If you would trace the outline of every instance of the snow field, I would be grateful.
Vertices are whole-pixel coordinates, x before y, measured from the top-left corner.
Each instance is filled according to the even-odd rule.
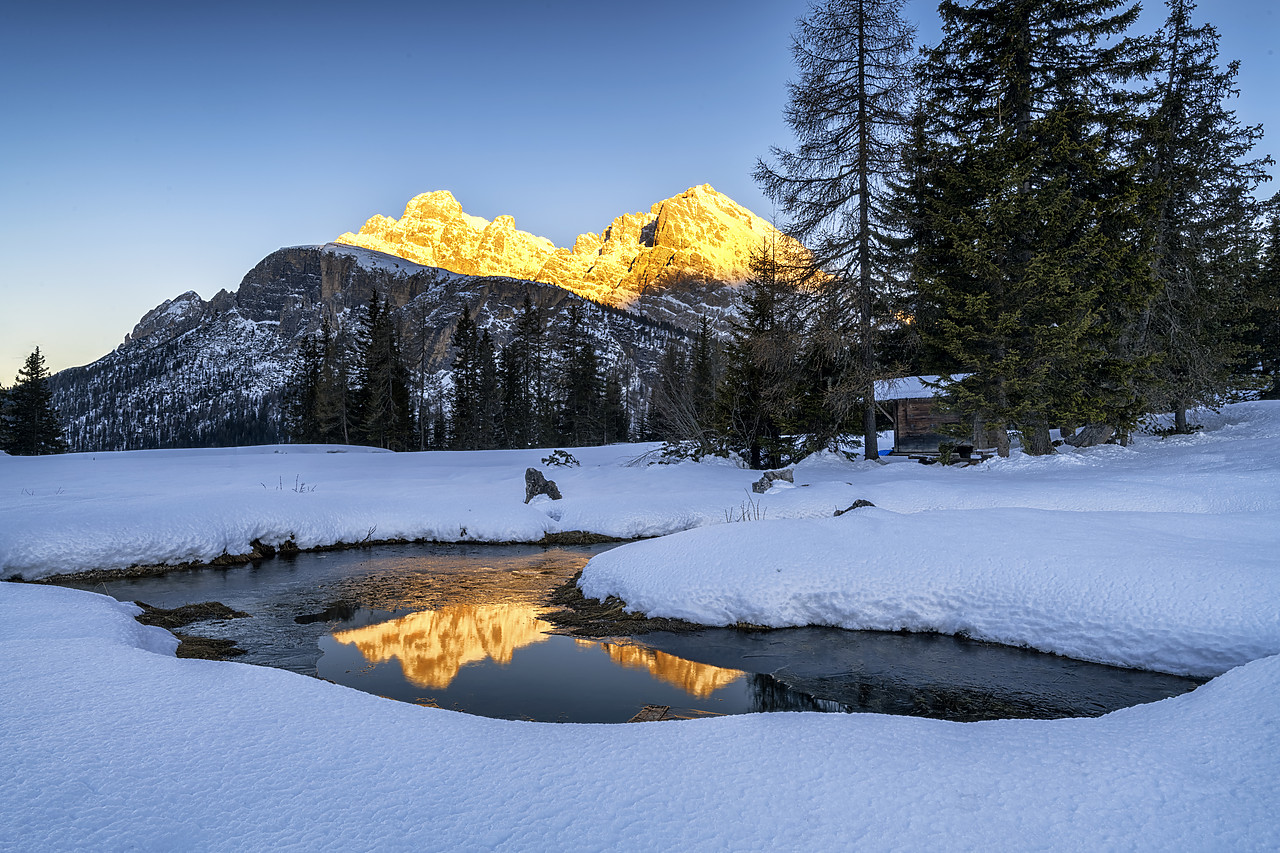
[[[491,720],[402,704],[275,669],[173,658],[160,630],[138,627],[131,607],[91,592],[4,583],[0,644],[7,664],[0,676],[0,734],[8,772],[0,775],[0,849],[79,850],[409,849],[418,850],[755,850],[768,849],[1269,850],[1280,844],[1280,788],[1275,771],[1280,748],[1280,656],[1247,663],[1187,695],[1093,719],[959,723],[877,715],[773,714],[623,726],[526,723]]]
[[[83,591],[0,582],[0,749],[9,772],[0,774],[0,849],[271,849],[732,850],[763,849],[1273,850],[1280,847],[1280,570],[1280,402],[1231,405],[1195,436],[952,469],[904,464],[853,463],[830,454],[797,465],[796,484],[755,497],[746,490],[758,474],[721,462],[628,468],[640,446],[574,450],[583,467],[548,471],[567,499],[523,505],[523,475],[546,451],[408,454],[292,447],[0,459],[0,577],[215,557],[292,539],[302,547],[374,537],[536,541],[545,531],[581,529],[618,536],[678,535],[624,545],[592,559],[581,582],[588,595],[620,594],[634,608],[704,620],[952,631],[1109,662],[1219,677],[1189,694],[1091,719],[957,723],[876,715],[768,714],[626,727],[501,722],[397,703],[282,671],[172,657],[173,637],[133,621],[134,607]],[[877,505],[832,518],[859,497]],[[724,523],[747,508],[764,520]]]

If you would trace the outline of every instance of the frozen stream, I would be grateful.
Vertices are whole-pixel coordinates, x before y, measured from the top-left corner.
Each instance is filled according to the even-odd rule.
[[[681,717],[791,710],[870,711],[965,720],[1010,717],[1090,716],[1183,693],[1201,683],[1191,679],[1097,665],[1041,653],[940,635],[846,631],[824,628],[749,631],[709,629],[690,634],[654,633],[604,642],[557,635],[541,616],[544,596],[606,547],[549,549],[533,546],[404,545],[362,550],[308,553],[237,568],[183,571],[161,576],[84,587],[163,608],[217,600],[251,617],[187,626],[186,633],[231,639],[247,652],[239,661],[287,669],[396,699],[500,718],[582,722],[624,722],[646,705],[669,705]]]

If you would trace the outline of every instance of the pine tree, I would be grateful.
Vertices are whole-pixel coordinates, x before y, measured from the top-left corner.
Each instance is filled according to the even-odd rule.
[[[1231,375],[1244,354],[1244,341],[1231,339],[1233,322],[1245,308],[1249,272],[1254,260],[1249,251],[1258,214],[1252,191],[1266,178],[1270,157],[1248,159],[1262,132],[1261,126],[1241,127],[1226,101],[1239,94],[1235,84],[1238,62],[1218,69],[1218,33],[1211,24],[1192,25],[1192,0],[1167,0],[1168,18],[1157,37],[1161,64],[1150,95],[1155,106],[1137,138],[1136,154],[1143,159],[1159,294],[1142,318],[1142,341],[1158,359],[1154,381],[1147,392],[1153,409],[1174,411],[1176,432],[1187,433],[1186,408],[1219,403],[1231,384]]]
[[[64,429],[52,401],[52,392],[48,384],[49,375],[43,355],[37,347],[18,372],[14,386],[4,394],[3,420],[7,421],[5,450],[12,455],[46,455],[64,453],[68,450]]]
[[[466,450],[479,449],[482,438],[483,406],[480,399],[482,378],[479,334],[470,310],[465,306],[461,312],[451,339],[451,344],[454,351],[453,364],[453,385],[450,395],[451,406],[450,419],[450,446],[455,449]]]
[[[804,336],[795,308],[796,290],[778,264],[772,246],[765,245],[753,254],[751,261],[752,277],[740,287],[741,312],[734,321],[726,349],[725,370],[716,398],[716,430],[727,449],[743,454],[752,468],[776,468],[792,455],[790,443],[784,438],[793,422],[797,399],[802,386],[800,343]]]
[[[1121,0],[979,0],[965,5],[943,0],[944,38],[925,61],[928,130],[914,139],[926,147],[912,156],[925,171],[915,182],[917,232],[923,238],[915,261],[929,325],[921,327],[922,338],[972,375],[947,387],[957,409],[989,427],[1003,455],[1006,424],[1021,430],[1028,453],[1053,452],[1047,436],[1054,421],[1109,420],[1125,427],[1142,412],[1135,385],[1145,362],[1132,356],[1126,318],[1142,310],[1155,290],[1141,236],[1134,169],[1123,161],[1123,134],[1132,121],[1131,97],[1122,84],[1151,67],[1152,59],[1130,40],[1116,41],[1137,18],[1137,6],[1116,12]]]
[[[285,391],[285,432],[292,443],[322,443],[318,413],[323,362],[323,346],[313,337],[309,335],[303,339],[295,358],[293,370]]]
[[[527,293],[515,323],[512,338],[502,352],[500,371],[502,391],[502,417],[505,439],[510,447],[535,447],[540,445],[547,430],[549,404],[548,395],[546,330],[541,309],[533,305]]]
[[[1280,399],[1280,214],[1273,213],[1265,221],[1264,232],[1259,242],[1261,250],[1256,273],[1250,289],[1249,308],[1247,317],[1249,329],[1247,339],[1256,365],[1255,371],[1265,383],[1261,393],[1264,399]]]
[[[478,345],[479,391],[477,402],[479,421],[479,436],[477,444],[480,449],[491,449],[505,445],[502,430],[501,388],[495,346],[489,331],[486,329],[481,333]]]
[[[685,346],[680,339],[673,337],[667,340],[659,362],[657,382],[651,392],[648,431],[652,439],[666,441],[678,441],[695,440],[699,438],[698,412],[693,401],[694,395],[691,387],[690,362]]]
[[[599,444],[604,442],[603,404],[604,388],[599,359],[595,349],[595,342],[587,330],[582,309],[575,301],[567,309],[559,346],[558,359],[561,380],[558,413],[558,432],[561,441],[576,446]]]
[[[879,303],[894,290],[892,268],[894,264],[893,221],[889,203],[891,186],[901,167],[900,140],[909,122],[908,108],[913,86],[913,28],[902,19],[902,0],[823,0],[799,23],[792,50],[801,78],[791,85],[786,118],[801,143],[794,152],[774,148],[775,167],[760,162],[755,173],[765,191],[793,220],[790,231],[814,247],[816,264],[828,274],[816,278],[824,292],[824,308],[814,341],[827,350],[813,355],[815,364],[823,364],[829,375],[823,389],[829,414],[840,420],[856,406],[860,407],[866,458],[878,456],[874,383],[879,368],[876,361],[876,334],[885,314]]]
[[[358,390],[354,421],[359,440],[370,445],[395,450],[406,450],[411,447],[414,432],[407,374],[400,354],[398,337],[387,302],[375,291],[364,315],[357,340]]]
[[[0,383],[0,451],[7,452],[10,442],[10,432],[8,410],[8,390]]]

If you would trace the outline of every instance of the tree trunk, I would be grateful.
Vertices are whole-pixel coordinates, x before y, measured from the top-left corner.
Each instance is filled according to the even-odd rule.
[[[995,424],[991,428],[991,436],[992,442],[996,448],[998,455],[1002,458],[1008,458],[1010,455],[1010,442],[1006,423]]]
[[[1184,435],[1189,433],[1188,421],[1185,406],[1181,403],[1177,403],[1174,410],[1175,426],[1175,434]]]
[[[1055,453],[1050,437],[1048,425],[1043,422],[1036,422],[1023,432],[1023,449],[1027,454],[1035,456],[1049,455]]]

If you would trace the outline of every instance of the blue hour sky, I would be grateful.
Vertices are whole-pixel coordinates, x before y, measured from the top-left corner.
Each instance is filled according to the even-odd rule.
[[[242,3],[44,2],[7,5],[0,22],[0,382],[10,385],[23,359],[38,344],[53,370],[92,361],[116,347],[146,310],[189,289],[209,298],[220,289],[235,289],[244,273],[280,246],[326,242],[377,213],[399,217],[408,198],[427,190],[450,189],[468,212],[488,218],[511,213],[518,227],[568,246],[579,232],[601,230],[613,218],[706,182],[767,218],[774,210],[750,179],[755,158],[792,141],[782,120],[792,24],[809,8],[806,0],[649,0],[643,3],[523,2]],[[1199,16],[1220,28],[1222,60],[1241,59],[1239,116],[1272,131],[1258,150],[1276,154],[1280,137],[1280,0],[1202,3]],[[917,0],[906,7],[926,43],[938,38],[935,3]],[[1163,17],[1163,4],[1147,2],[1141,29],[1154,29]]]

